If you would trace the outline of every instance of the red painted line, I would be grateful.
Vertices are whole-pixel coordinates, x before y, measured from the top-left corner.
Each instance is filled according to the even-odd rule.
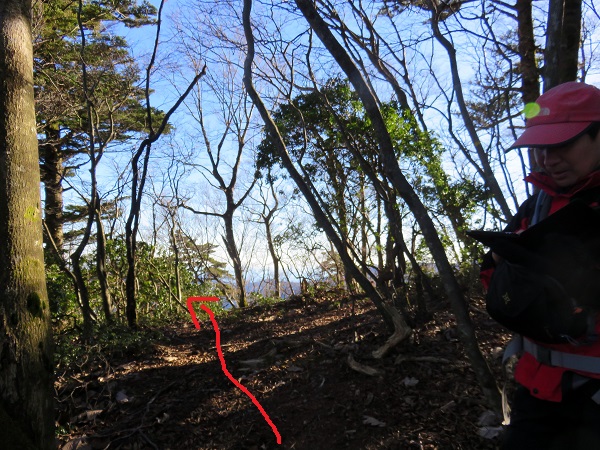
[[[282,441],[281,436],[276,426],[272,421],[267,413],[257,399],[250,391],[234,378],[232,374],[228,371],[221,345],[220,332],[218,325],[213,312],[208,306],[202,304],[200,306],[210,317],[216,337],[216,345],[217,351],[223,372],[230,381],[250,398],[250,399],[259,410],[263,416],[265,420],[270,426],[277,439],[277,443],[281,445]],[[200,325],[192,305],[194,301],[218,301],[218,297],[189,297],[187,301],[187,305],[193,322],[196,328],[200,330]]]
[[[187,302],[187,306],[193,322],[196,328],[200,330],[200,325],[193,307],[193,302],[207,302],[212,301],[216,302],[219,301],[219,297],[188,297]]]

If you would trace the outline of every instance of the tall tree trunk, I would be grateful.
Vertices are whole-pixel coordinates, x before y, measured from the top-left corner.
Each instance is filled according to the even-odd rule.
[[[49,303],[46,290],[42,241],[39,157],[37,143],[33,85],[33,59],[30,0],[3,0],[0,4],[0,245],[0,447],[8,449],[54,449],[54,417],[52,393],[52,346]]]
[[[234,234],[233,217],[230,207],[228,205],[228,211],[223,216],[225,228],[225,235],[223,238],[228,254],[231,259],[234,271],[235,279],[239,289],[238,300],[238,306],[242,308],[247,306],[246,295],[245,282],[243,274],[241,259],[239,253]],[[228,204],[233,201],[232,200],[228,200]]]
[[[171,219],[171,226],[170,233],[174,255],[174,266],[175,278],[177,302],[181,304],[182,302],[182,292],[180,272],[180,258],[179,247],[176,239],[176,235],[175,231],[176,223],[173,211],[168,211]]]
[[[92,314],[89,298],[89,293],[86,282],[81,269],[81,258],[89,241],[95,220],[97,207],[99,204],[99,198],[97,192],[96,168],[100,157],[96,158],[96,142],[95,127],[93,126],[94,108],[89,96],[90,91],[88,83],[87,68],[87,64],[85,59],[86,35],[83,23],[82,11],[83,7],[83,0],[79,0],[79,5],[77,13],[77,19],[79,27],[81,39],[79,50],[82,75],[83,96],[82,100],[86,107],[86,112],[89,124],[88,127],[90,170],[90,198],[87,207],[87,219],[85,228],[80,242],[76,249],[71,255],[71,261],[77,286],[77,290],[80,294],[83,319],[83,336],[86,341],[91,339],[93,323]]]
[[[127,267],[125,288],[126,296],[126,317],[129,328],[137,329],[137,309],[136,268],[136,234],[128,225],[126,228],[126,253]],[[135,215],[139,215],[139,211],[134,213]]]
[[[440,33],[436,22],[432,19],[432,25],[435,36],[448,53],[456,98],[464,120],[465,126],[477,153],[479,164],[474,160],[465,146],[460,146],[462,152],[470,160],[503,212],[510,217],[510,209],[502,190],[497,182],[488,157],[480,141],[473,123],[468,113],[461,86],[458,63],[456,59],[456,53],[451,43]],[[380,54],[379,47],[379,39],[365,40],[360,38],[347,29],[342,30],[348,34],[367,54],[372,64],[391,86],[401,106],[404,111],[411,111],[406,94],[399,85],[396,74],[389,70]],[[460,240],[465,242],[468,238],[464,232],[464,218],[461,211],[452,207],[452,202],[448,200],[446,196],[442,195],[443,187],[435,185],[439,194],[439,198],[445,208],[454,230]],[[417,108],[415,112],[423,130],[427,131],[427,124],[423,117],[421,109]],[[372,23],[363,16],[362,24],[366,27],[373,36],[377,34]],[[415,98],[414,91],[406,70],[403,77],[412,93],[413,100]],[[447,8],[446,4],[441,2],[442,7]],[[436,3],[432,2],[432,11]],[[432,179],[436,176],[433,172]]]
[[[273,180],[270,181],[269,186],[274,202],[273,206],[267,213],[267,198],[264,199],[263,210],[261,214],[262,219],[265,226],[266,236],[269,253],[273,262],[273,281],[274,285],[273,295],[276,299],[281,297],[280,266],[280,260],[277,254],[272,232],[272,225],[275,215],[279,208],[279,202],[278,195],[275,188]],[[269,168],[268,176],[269,180],[271,177],[271,173]]]
[[[273,296],[279,299],[281,295],[280,282],[280,276],[279,271],[280,261],[275,249],[272,233],[271,226],[272,215],[270,214],[264,218],[265,227],[266,231],[266,236],[268,248],[273,262],[273,267],[274,273],[273,277],[274,289]]]
[[[63,167],[63,160],[61,152],[59,130],[58,124],[54,123],[47,126],[45,130],[46,136],[46,143],[40,147],[43,161],[42,170],[42,181],[44,185],[44,196],[45,200],[44,211],[44,217],[49,235],[51,236],[58,251],[61,252],[63,248],[63,191],[62,187]]]
[[[406,179],[398,165],[391,139],[375,97],[369,86],[350,57],[332,34],[327,24],[319,15],[312,0],[295,0],[296,4],[303,14],[309,24],[345,73],[357,92],[372,123],[378,143],[380,156],[385,174],[390,180],[398,193],[409,207],[422,231],[439,273],[454,312],[458,324],[459,336],[484,394],[491,407],[500,413],[501,409],[500,394],[493,375],[478,346],[473,325],[470,319],[466,302],[454,274],[434,224],[418,196]]]
[[[274,136],[275,145],[284,166],[309,204],[318,224],[324,231],[335,247],[346,269],[359,284],[366,294],[373,302],[382,316],[387,326],[394,332],[385,345],[374,353],[374,357],[381,357],[392,347],[409,336],[412,330],[407,324],[402,315],[396,310],[387,305],[380,294],[356,265],[347,250],[347,243],[342,240],[327,217],[311,188],[310,181],[302,177],[296,168],[288,152],[282,137],[261,98],[254,87],[252,80],[252,66],[254,58],[254,38],[250,22],[251,0],[244,0],[243,20],[244,24],[244,32],[247,40],[248,52],[244,65],[244,84],[252,100],[256,106],[265,124],[266,130]]]
[[[456,56],[456,50],[453,45],[442,33],[439,28],[439,15],[437,11],[432,10],[431,21],[432,30],[435,38],[444,48],[448,54],[452,79],[452,84],[461,116],[474,147],[480,163],[481,167],[477,166],[477,170],[484,181],[485,185],[497,203],[504,217],[508,218],[512,217],[512,213],[502,190],[491,166],[489,157],[483,145],[480,140],[468,109],[466,101],[464,97],[459,71],[459,65]]]
[[[567,81],[575,81],[577,77],[578,61],[578,55],[581,37],[582,0],[549,0],[548,27],[546,37],[546,46],[544,56],[544,91]]]
[[[534,34],[532,8],[532,0],[517,0],[515,6],[517,12],[518,34],[518,48],[520,60],[521,86],[521,97],[524,105],[534,102],[540,94],[539,72],[536,61],[536,46]],[[528,149],[528,154],[529,166],[531,170],[536,170],[536,165],[532,149]]]
[[[360,243],[360,250],[361,259],[366,265],[368,258],[368,241],[367,228],[368,214],[366,198],[366,184],[365,175],[362,171],[359,175],[360,182],[359,205],[359,211]]]
[[[201,72],[197,73],[186,89],[165,115],[157,130],[153,125],[153,117],[150,99],[150,80],[159,43],[163,7],[166,0],[161,0],[158,13],[156,37],[150,62],[146,68],[145,88],[148,135],[140,144],[131,161],[132,174],[131,191],[131,204],[128,218],[125,226],[127,258],[128,267],[126,277],[126,316],[129,328],[137,329],[137,301],[136,258],[137,236],[139,225],[141,205],[148,167],[151,149],[151,145],[163,134],[171,116],[178,108],[196,84],[206,73],[206,65],[202,68]],[[139,161],[143,155],[143,162],[140,173]]]
[[[80,301],[80,306],[82,311],[83,323],[83,336],[86,341],[92,338],[93,326],[92,310],[90,305],[89,294],[86,281],[81,268],[81,258],[90,238],[95,216],[95,200],[96,196],[94,188],[95,184],[95,177],[92,175],[92,198],[88,207],[88,216],[85,229],[80,243],[74,252],[70,256],[75,284],[75,289]],[[92,161],[92,166],[91,173],[95,174],[95,166]]]
[[[109,324],[113,322],[112,311],[112,300],[108,282],[108,276],[106,268],[106,237],[101,217],[101,213],[100,202],[98,202],[96,213],[96,245],[96,271],[99,280],[103,311],[107,322]]]
[[[92,312],[89,299],[89,293],[84,275],[81,269],[81,251],[77,251],[71,255],[72,271],[75,278],[76,287],[79,297],[83,320],[83,336],[86,341],[92,338],[93,324]],[[82,246],[82,252],[85,246]]]
[[[128,219],[125,228],[126,258],[127,262],[126,285],[126,316],[129,328],[137,329],[137,305],[136,258],[137,236],[143,189],[150,152],[150,145],[143,142],[138,149],[132,160],[131,165],[132,170],[131,203]],[[142,172],[140,177],[139,159],[144,155]]]

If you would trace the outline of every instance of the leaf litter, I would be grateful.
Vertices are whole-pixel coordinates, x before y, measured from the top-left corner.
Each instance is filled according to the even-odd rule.
[[[268,306],[254,306],[233,317],[218,317],[227,369],[259,400],[282,436],[282,445],[277,445],[273,433],[258,410],[224,375],[216,353],[214,331],[207,320],[198,331],[191,322],[164,328],[161,343],[149,346],[144,354],[128,358],[113,358],[100,370],[90,362],[78,372],[60,374],[56,380],[58,448],[62,450],[88,449],[186,449],[410,449],[497,449],[502,428],[498,419],[490,415],[459,342],[447,338],[446,331],[456,326],[445,302],[432,306],[433,319],[416,327],[411,337],[394,348],[384,358],[374,359],[371,353],[385,343],[389,335],[373,305],[364,299],[354,301],[333,294],[316,298],[295,298]],[[487,316],[478,313],[478,307],[473,314],[482,350],[490,365],[499,373],[498,347],[503,347],[508,338],[499,327],[491,326]]]

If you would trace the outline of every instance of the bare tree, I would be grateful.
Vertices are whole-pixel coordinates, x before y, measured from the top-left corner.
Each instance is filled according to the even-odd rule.
[[[128,325],[132,328],[137,328],[136,295],[136,249],[139,226],[141,206],[148,168],[152,145],[157,141],[164,132],[173,114],[180,106],[196,84],[206,74],[206,66],[197,72],[185,90],[166,113],[159,125],[155,128],[150,98],[151,91],[150,87],[151,77],[158,49],[163,9],[165,0],[161,0],[159,8],[156,33],[152,56],[146,68],[146,85],[145,89],[146,101],[146,118],[149,131],[147,137],[140,143],[131,160],[132,177],[131,182],[131,199],[129,212],[125,227],[125,237],[128,267],[126,279],[126,314]]]
[[[379,309],[387,323],[394,332],[383,347],[374,354],[379,358],[392,347],[407,337],[411,331],[403,316],[396,310],[384,301],[380,294],[356,265],[348,250],[347,243],[341,238],[324,210],[324,206],[315,195],[316,191],[310,180],[301,174],[294,164],[278,129],[262,99],[256,90],[253,83],[253,62],[255,54],[254,43],[254,36],[250,19],[252,0],[244,0],[243,18],[244,30],[247,42],[248,51],[244,67],[244,83],[265,124],[267,131],[272,137],[282,164],[288,172],[310,206],[318,225],[323,229],[338,253],[346,270],[358,283]]]
[[[183,293],[181,275],[182,259],[181,261],[182,229],[179,214],[180,184],[185,172],[176,160],[175,155],[170,155],[168,165],[163,175],[163,182],[160,190],[157,193],[155,184],[153,182],[153,202],[155,206],[160,206],[164,215],[164,219],[161,223],[166,224],[168,231],[169,246],[172,252],[173,262],[173,274],[175,281],[175,292],[173,292],[172,286],[163,279],[163,283],[169,291],[170,298],[169,299],[171,304],[173,299],[177,304],[187,311],[185,304],[182,297]],[[153,248],[157,248],[157,236],[160,228],[156,223],[157,212],[155,207],[153,210]],[[157,270],[157,274],[162,280],[162,276]],[[167,188],[169,192],[164,192]]]
[[[351,27],[343,20],[337,10],[340,6],[328,1],[320,2],[321,14],[326,17],[331,28],[339,32],[342,43],[365,74],[370,72],[366,65],[368,60],[378,73],[391,87],[401,108],[405,111],[409,111],[417,117],[424,131],[429,133],[429,127],[424,117],[426,113],[425,101],[418,99],[415,84],[421,80],[411,80],[406,53],[414,50],[415,43],[405,43],[402,33],[394,22],[394,17],[401,17],[403,13],[392,10],[392,6],[411,2],[381,2],[390,7],[383,7],[372,19],[366,9],[374,6],[348,1],[348,10],[354,15],[359,27]],[[431,11],[432,17],[428,22],[432,25],[433,35],[447,52],[452,80],[452,93],[442,93],[447,99],[448,105],[457,104],[462,120],[475,150],[475,155],[452,131],[452,119],[450,113],[447,116],[450,131],[458,148],[483,180],[491,196],[498,204],[503,214],[510,216],[511,212],[499,183],[496,179],[489,155],[481,141],[467,108],[455,47],[444,35],[440,29],[440,17],[447,18],[453,10],[444,3],[428,2],[415,2],[415,8],[420,7]],[[456,196],[446,194],[448,183],[436,183],[438,197],[444,208],[444,213],[451,222],[455,234],[462,243],[466,238],[465,232],[466,218],[460,206],[455,203]],[[383,18],[388,20],[393,33],[385,32],[386,28],[374,22]],[[430,176],[435,179],[445,176],[440,171],[430,170]],[[363,61],[359,52],[365,52],[367,61]],[[435,78],[437,73],[432,66],[430,75]],[[371,83],[370,77],[366,75],[367,82]]]
[[[325,22],[320,16],[314,4],[308,0],[296,0],[296,4],[312,28],[345,73],[357,92],[368,114],[372,121],[379,147],[379,151],[384,173],[390,180],[396,190],[410,209],[419,225],[436,265],[458,322],[460,337],[488,401],[497,411],[501,411],[499,391],[494,378],[478,347],[473,325],[469,317],[467,305],[436,229],[424,206],[412,187],[407,181],[398,165],[391,139],[382,116],[379,104],[373,92],[350,57],[338,42]]]
[[[214,148],[205,123],[203,108],[201,102],[201,96],[198,96],[197,110],[198,114],[197,118],[202,134],[210,166],[201,169],[201,173],[208,179],[208,173],[214,179],[215,187],[225,195],[225,207],[223,212],[200,211],[187,204],[182,205],[187,209],[197,214],[219,217],[223,220],[225,233],[222,237],[234,271],[238,292],[238,306],[247,307],[245,279],[243,267],[238,244],[235,234],[235,214],[249,195],[256,182],[256,178],[252,179],[249,186],[245,187],[239,198],[235,197],[243,156],[247,147],[246,137],[251,123],[250,119],[252,112],[247,103],[246,97],[242,94],[237,101],[232,97],[228,99],[221,99],[229,104],[225,120],[225,128]],[[227,167],[225,155],[227,151],[226,144],[231,134],[234,138],[236,147],[234,151],[233,163],[229,169],[229,174],[224,173],[224,166]]]
[[[273,266],[273,277],[272,281],[273,289],[273,296],[277,298],[281,297],[281,284],[280,275],[281,259],[278,253],[274,233],[274,221],[280,211],[285,205],[280,203],[280,194],[278,192],[270,170],[267,174],[267,187],[263,183],[259,183],[258,194],[260,198],[259,204],[262,210],[252,212],[259,217],[258,221],[264,225],[267,244],[269,253]]]

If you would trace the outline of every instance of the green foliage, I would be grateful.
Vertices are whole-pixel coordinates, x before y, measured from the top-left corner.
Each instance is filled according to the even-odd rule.
[[[298,95],[289,104],[282,104],[273,112],[273,116],[290,154],[303,169],[319,193],[328,211],[337,222],[338,229],[343,238],[352,241],[356,247],[360,247],[358,230],[368,228],[371,235],[381,237],[381,232],[374,228],[375,201],[377,188],[371,179],[366,178],[358,158],[362,158],[389,191],[390,202],[399,197],[390,185],[384,173],[374,129],[357,95],[345,79],[334,78],[329,80],[320,92],[312,91]],[[405,175],[433,216],[445,226],[439,230],[449,249],[465,237],[463,232],[470,227],[471,219],[479,206],[487,197],[484,186],[473,177],[461,175],[450,176],[448,166],[451,162],[445,156],[444,149],[438,140],[428,132],[422,130],[412,112],[401,108],[396,101],[381,104],[381,111],[393,144],[396,157]],[[279,156],[271,136],[266,135],[258,147],[257,165],[259,172],[279,164]],[[389,216],[387,220],[398,220]],[[364,204],[358,199],[366,199]],[[396,208],[403,209],[399,203]]]
[[[76,168],[88,163],[91,149],[94,148],[96,160],[111,144],[118,144],[150,131],[139,67],[131,54],[127,42],[113,32],[110,26],[119,23],[132,28],[152,23],[157,9],[146,1],[139,3],[133,0],[84,1],[80,4],[69,0],[39,2],[34,21],[34,83],[42,178],[45,184],[62,203],[62,179],[76,175]],[[75,208],[59,220],[63,223],[79,220],[82,213],[87,217],[87,207]],[[154,108],[151,113],[153,122],[159,123],[165,114]],[[66,239],[78,238],[78,229],[73,229]],[[51,213],[60,217],[60,204]],[[93,127],[93,139],[89,134]]]
[[[186,301],[189,296],[223,296],[227,285],[218,284],[204,272],[193,269],[195,264],[216,272],[222,270],[222,264],[212,258],[214,246],[207,244],[199,247],[204,249],[204,254],[195,254],[193,260],[187,260],[184,253],[179,268],[179,276],[181,287],[181,298],[177,300],[174,254],[167,250],[155,248],[144,241],[137,243],[136,261],[137,273],[137,298],[140,323],[149,326],[157,326],[170,323],[174,320],[188,320],[188,315]],[[75,296],[72,281],[49,256],[46,268],[48,295],[56,329],[60,330],[70,327],[78,327],[81,320],[80,309]],[[106,267],[116,323],[124,322],[125,301],[125,282],[127,271],[126,249],[124,238],[107,239],[106,248],[107,256]],[[88,288],[92,310],[99,323],[103,323],[103,314],[99,284],[96,272],[96,254],[93,252],[82,256],[81,266]]]
[[[226,269],[226,263],[217,260],[212,256],[217,247],[214,243],[204,243],[198,244],[194,239],[178,230],[175,234],[176,245],[178,246],[182,261],[188,271],[194,274],[195,280],[199,285],[204,285],[215,279],[231,278]]]
[[[60,122],[63,138],[61,143],[67,156],[75,154],[86,146],[89,121],[94,121],[100,141],[127,139],[130,131],[143,131],[147,129],[145,110],[143,105],[144,93],[139,86],[139,70],[129,51],[127,42],[121,37],[109,32],[108,22],[119,22],[137,26],[152,22],[156,9],[146,2],[139,6],[128,0],[109,2],[83,2],[81,17],[84,26],[85,44],[82,49],[82,37],[77,18],[78,3],[64,0],[45,3],[35,29],[36,35],[34,43],[34,68],[38,122],[41,127]],[[90,100],[96,110],[94,119],[87,117],[85,98]],[[88,92],[84,92],[82,62],[85,62]]]
[[[264,306],[271,306],[282,301],[282,299],[276,297],[266,296],[258,292],[251,292],[248,297],[249,297],[248,302],[249,306],[255,305]]]
[[[152,4],[145,0],[138,5],[137,2],[128,0],[113,0],[103,1],[96,0],[89,2],[85,2],[84,8],[82,14],[82,19],[86,22],[90,22],[95,23],[96,20],[119,22],[130,28],[136,28],[145,25],[154,23],[153,17],[156,13],[156,9]]]
[[[148,322],[155,324],[168,321],[185,313],[185,301],[187,296],[198,295],[195,292],[198,287],[191,273],[184,266],[179,269],[182,288],[182,294],[181,303],[178,302],[176,288],[173,255],[163,251],[157,252],[155,248],[147,243],[142,241],[137,243],[136,253],[137,295],[138,307],[141,323]],[[125,302],[125,282],[127,270],[126,247],[123,239],[112,239],[107,241],[107,264],[108,280],[114,302],[118,309],[119,313],[123,313]],[[97,290],[90,290],[91,294],[98,294]],[[95,255],[91,256],[90,265],[95,259]],[[97,300],[99,295],[94,295]]]
[[[346,80],[331,79],[320,93],[312,92],[297,96],[291,104],[281,104],[273,115],[290,153],[303,165],[310,176],[324,181],[321,193],[335,212],[343,212],[347,206],[343,206],[349,196],[356,196],[360,185],[358,178],[363,171],[349,149],[349,144],[360,150],[361,156],[372,165],[376,172],[382,171],[377,144],[371,122],[357,96]],[[421,130],[411,112],[401,110],[396,102],[382,103],[381,110],[398,158],[409,180],[436,214],[456,216],[458,210],[464,215],[471,215],[484,196],[483,186],[470,178],[451,180],[444,166],[442,145],[432,136]],[[261,171],[280,162],[271,138],[268,134],[258,147],[257,166]]]
[[[46,264],[45,269],[47,290],[51,313],[55,319],[62,320],[68,317],[76,315],[79,311],[74,294],[71,280],[60,268],[55,262],[46,257]]]
[[[154,342],[161,337],[160,331],[150,328],[142,328],[134,331],[122,323],[110,326],[104,325],[94,328],[92,341],[87,343],[82,340],[80,331],[74,328],[55,334],[55,364],[58,370],[77,367],[81,370],[88,369],[99,361],[110,359],[143,355],[148,352]]]

